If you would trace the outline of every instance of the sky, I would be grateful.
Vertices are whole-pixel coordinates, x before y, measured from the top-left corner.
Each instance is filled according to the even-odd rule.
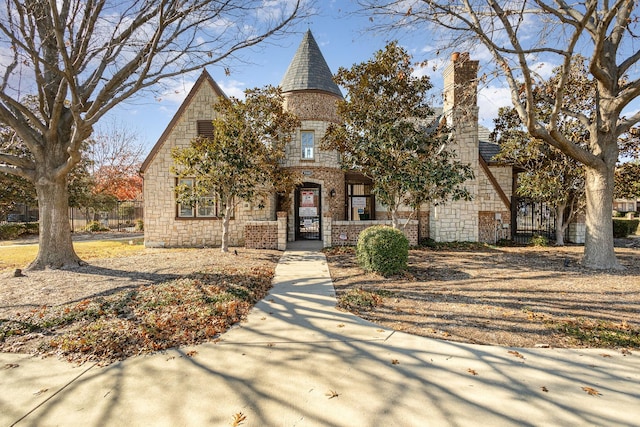
[[[242,97],[244,89],[280,83],[306,31],[310,29],[323,54],[330,69],[334,73],[341,67],[349,68],[354,64],[370,60],[376,51],[383,49],[387,42],[393,39],[387,34],[377,34],[367,31],[370,25],[368,17],[352,14],[351,2],[337,0],[318,2],[317,14],[298,24],[289,36],[244,53],[251,63],[236,63],[230,65],[230,75],[226,74],[223,66],[208,66],[207,71],[228,96]],[[199,73],[184,76],[163,96],[159,98],[152,95],[121,104],[104,117],[102,123],[110,123],[113,119],[119,124],[132,129],[148,152],[158,140],[192,87]],[[428,38],[418,37],[411,40],[399,36],[398,42],[412,54],[415,62],[429,61],[427,67],[417,72],[429,75],[434,86],[432,90],[433,106],[441,106],[442,82],[442,61],[428,45]],[[499,107],[510,104],[509,95],[507,88],[492,85],[480,89],[478,100],[481,124],[490,127]]]
[[[371,59],[376,51],[383,49],[388,42],[396,39],[413,57],[414,62],[426,62],[425,66],[416,70],[416,75],[429,75],[433,88],[430,94],[433,107],[441,106],[443,86],[442,72],[444,67],[449,61],[449,54],[440,54],[435,39],[425,27],[392,34],[371,31],[371,23],[368,16],[355,13],[355,2],[343,0],[324,0],[315,2],[315,14],[297,24],[286,37],[264,43],[241,53],[247,61],[227,64],[208,66],[207,71],[227,95],[242,98],[245,89],[279,84],[283,77],[306,31],[310,29],[319,46],[330,69],[334,73],[341,67],[349,68],[353,65]],[[193,86],[201,72],[182,75],[162,96],[153,95],[138,97],[133,101],[122,103],[102,120],[103,123],[117,122],[133,131],[148,152],[158,140]],[[491,129],[500,107],[511,105],[510,92],[505,82],[498,79],[490,79],[479,85],[478,100],[480,124]],[[494,70],[493,59],[484,46],[476,45],[470,53],[471,59],[480,61],[480,74]],[[530,65],[541,78],[549,78],[557,65],[541,60]],[[640,109],[640,100],[636,100],[626,113],[630,114]],[[538,27],[530,25],[534,31]]]

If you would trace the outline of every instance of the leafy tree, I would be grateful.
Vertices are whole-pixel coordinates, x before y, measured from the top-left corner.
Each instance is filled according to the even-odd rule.
[[[82,0],[62,0],[54,2],[43,0],[7,0],[0,9],[0,49],[5,55],[0,68],[0,121],[14,130],[32,157],[21,157],[4,150],[0,152],[0,172],[19,176],[33,183],[37,193],[40,218],[39,252],[29,269],[78,265],[80,260],[73,249],[68,211],[67,180],[72,168],[81,160],[83,144],[91,135],[95,124],[111,109],[146,89],[161,91],[172,78],[230,59],[241,50],[283,33],[300,12],[300,1],[266,4],[260,0],[231,0],[222,2],[205,0],[147,0],[86,2]],[[33,93],[37,98],[37,112],[32,111],[20,98],[23,93]]]
[[[509,163],[523,171],[518,174],[518,185],[516,191],[518,195],[540,202],[545,202],[554,207],[556,222],[556,245],[564,246],[564,234],[569,224],[584,207],[584,171],[582,165],[556,149],[535,138],[531,138],[513,108],[500,108],[498,117],[495,121],[495,128],[491,138],[497,139],[500,145],[501,151],[495,158]]]
[[[616,170],[615,180],[616,184],[615,198],[632,199],[636,200],[640,198],[640,161],[638,160],[622,163]]]
[[[473,0],[462,2],[443,0],[425,0],[408,4],[392,0],[358,0],[371,15],[376,28],[408,29],[428,32],[438,39],[431,42],[444,49],[476,48],[479,43],[492,55],[495,68],[490,72],[504,77],[509,86],[514,107],[530,134],[584,165],[586,197],[586,237],[582,265],[596,269],[620,268],[614,252],[611,213],[614,189],[614,172],[619,156],[618,139],[640,121],[640,111],[626,118],[621,112],[640,96],[640,74],[637,70],[640,52],[635,46],[639,23],[636,0],[618,0],[611,2],[590,1],[569,4],[561,0],[534,0],[523,2],[500,2],[493,0]],[[585,111],[571,103],[569,79],[574,57],[580,53],[589,58],[586,67],[595,84],[592,111]],[[550,116],[537,114],[534,89],[539,79],[537,71],[540,61],[561,64],[560,76],[552,90],[553,103]],[[562,117],[573,117],[588,137],[586,146],[577,143],[562,130]]]
[[[447,132],[433,122],[433,111],[427,103],[427,93],[432,87],[428,77],[415,77],[410,55],[395,42],[391,42],[382,50],[376,52],[373,59],[353,66],[349,69],[339,68],[334,80],[348,91],[347,99],[339,102],[337,111],[342,123],[330,125],[323,140],[323,147],[337,150],[341,155],[342,167],[357,170],[373,180],[373,191],[379,201],[386,205],[391,215],[393,227],[398,228],[398,211],[402,204],[416,209],[424,202],[469,198],[469,194],[461,185],[473,176],[470,167],[454,160],[454,153],[445,149]]]
[[[142,178],[139,173],[141,163],[143,159],[144,147],[140,142],[140,137],[134,130],[123,126],[112,120],[106,125],[97,130],[95,136],[91,141],[87,153],[92,163],[92,175],[95,183],[94,193],[104,193],[112,195],[118,200],[134,200],[142,194]]]
[[[585,172],[582,164],[553,147],[536,138],[530,136],[514,108],[500,108],[499,116],[495,121],[495,129],[491,137],[500,143],[501,151],[497,159],[509,162],[525,171],[518,175],[518,194],[540,202],[545,202],[554,207],[556,222],[556,245],[564,246],[564,234],[569,224],[577,214],[584,211]],[[570,89],[567,94],[574,106],[586,112],[593,109],[595,86],[594,82],[588,79],[584,57],[576,56],[568,82]],[[550,79],[536,85],[534,89],[534,100],[537,115],[546,118],[552,114],[554,102],[551,96],[562,71],[558,67]],[[580,124],[572,117],[560,116],[561,123],[559,127],[566,136],[576,145],[584,147],[588,144],[588,136],[583,133]]]
[[[213,193],[223,209],[221,252],[228,252],[229,241],[229,223],[235,208],[242,200],[251,202],[274,192],[289,194],[296,185],[293,172],[282,168],[280,163],[284,158],[286,144],[290,142],[294,131],[301,123],[296,116],[284,110],[281,89],[268,86],[261,89],[245,90],[245,100],[231,98],[218,100],[214,105],[213,138],[197,137],[187,148],[176,148],[171,152],[175,163],[173,170],[179,177],[194,178],[195,186],[181,185],[177,187],[177,198],[179,203],[192,205]]]

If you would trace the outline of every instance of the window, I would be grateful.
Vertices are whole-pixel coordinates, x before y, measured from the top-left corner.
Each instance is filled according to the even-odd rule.
[[[375,201],[374,197],[371,193],[371,184],[361,183],[347,183],[347,220],[351,221],[358,220],[371,220],[375,219]]]
[[[213,194],[202,197],[200,197],[195,205],[182,204],[178,203],[177,206],[177,216],[180,218],[214,218],[219,216],[219,205]],[[177,180],[177,185],[180,186],[193,188],[194,184],[194,178],[182,178]]]
[[[314,159],[314,131],[301,131],[301,152],[302,150],[301,158],[305,160],[310,160]]]

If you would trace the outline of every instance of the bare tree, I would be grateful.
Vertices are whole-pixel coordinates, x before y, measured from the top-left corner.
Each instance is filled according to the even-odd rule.
[[[640,95],[638,34],[637,0],[616,0],[612,2],[592,0],[569,4],[562,0],[529,0],[514,2],[491,0],[465,0],[458,2],[439,0],[388,1],[382,0],[359,0],[364,11],[371,14],[375,27],[388,29],[416,29],[435,24],[429,33],[442,44],[443,49],[481,43],[493,57],[496,67],[493,71],[505,78],[509,86],[514,107],[531,135],[558,149],[585,166],[587,232],[583,260],[585,266],[597,269],[620,268],[614,252],[611,214],[614,188],[614,173],[618,155],[618,137],[630,131],[640,120],[640,112],[624,117],[622,111]],[[588,57],[587,70],[596,82],[594,109],[586,112],[566,100],[572,60],[578,53]],[[535,110],[534,89],[538,81],[537,68],[542,61],[560,64],[560,77],[549,96],[553,101],[552,113],[547,117],[541,117]],[[561,117],[573,117],[590,137],[586,148],[573,142],[560,128]]]
[[[111,119],[105,123],[101,123],[94,133],[94,137],[89,142],[89,147],[86,152],[92,166],[91,174],[96,184],[95,192],[106,192],[121,200],[132,200],[138,197],[142,192],[142,178],[139,173],[145,149],[141,141],[139,133],[135,130]]]
[[[68,213],[67,175],[80,160],[83,144],[91,135],[95,124],[112,108],[146,89],[161,90],[162,84],[173,77],[233,58],[240,50],[285,33],[291,24],[301,16],[301,0],[266,1],[260,0],[133,0],[129,1],[109,0],[8,0],[0,6],[0,122],[12,128],[27,147],[33,158],[22,157],[0,151],[0,171],[20,176],[34,183],[38,197],[40,216],[39,254],[29,268],[38,269],[77,265],[81,262],[72,246]],[[38,107],[35,113],[21,101],[28,94],[36,95]]]

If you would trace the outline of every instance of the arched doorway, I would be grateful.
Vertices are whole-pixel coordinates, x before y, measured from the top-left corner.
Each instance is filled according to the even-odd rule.
[[[321,240],[321,232],[322,228],[321,219],[321,185],[315,183],[305,182],[295,190],[295,236],[296,240]]]

